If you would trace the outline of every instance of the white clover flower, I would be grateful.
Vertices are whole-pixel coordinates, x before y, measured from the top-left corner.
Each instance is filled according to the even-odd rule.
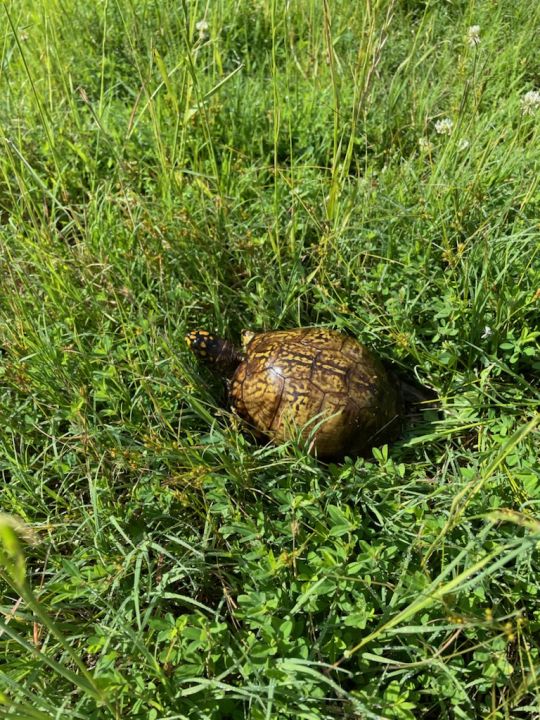
[[[477,47],[480,43],[480,26],[474,25],[469,27],[467,35],[467,41],[470,47]]]
[[[425,137],[420,137],[418,141],[418,143],[419,147],[422,152],[431,152],[433,148],[433,146],[429,139]]]
[[[469,140],[465,138],[461,138],[463,139],[460,139],[457,145],[457,150],[459,151],[463,151],[469,148],[470,144]]]
[[[445,134],[450,135],[452,131],[453,127],[453,121],[449,118],[445,118],[438,120],[435,124],[435,129],[438,134]]]
[[[527,115],[533,115],[537,111],[540,106],[540,92],[536,90],[531,90],[524,94],[521,99],[521,104],[522,114]]]
[[[208,29],[209,27],[208,23],[204,18],[196,23],[195,28],[198,30],[199,34],[199,39],[203,41],[206,37],[208,33]]]
[[[481,336],[481,339],[485,339],[491,336],[493,333],[492,329],[488,326],[486,325],[484,328],[484,330]]]

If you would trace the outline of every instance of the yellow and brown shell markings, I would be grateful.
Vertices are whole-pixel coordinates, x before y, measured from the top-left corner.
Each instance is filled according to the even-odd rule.
[[[308,449],[321,458],[335,458],[363,453],[373,446],[384,443],[395,430],[400,414],[400,398],[398,388],[376,356],[354,339],[338,332],[323,328],[301,328],[289,330],[269,332],[246,336],[243,359],[236,368],[230,384],[230,401],[237,413],[259,434],[264,434],[277,443],[301,437],[308,443]]]

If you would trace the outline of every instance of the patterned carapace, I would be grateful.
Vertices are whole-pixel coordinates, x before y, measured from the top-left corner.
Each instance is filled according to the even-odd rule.
[[[303,439],[311,451],[321,458],[334,458],[363,453],[371,447],[385,442],[395,428],[400,412],[399,388],[377,358],[356,340],[338,332],[322,328],[300,328],[289,330],[246,335],[247,342],[241,354],[236,352],[236,367],[230,381],[230,401],[237,413],[260,435],[267,436],[277,443],[292,439]],[[232,346],[223,340],[224,345],[221,351],[230,355]]]

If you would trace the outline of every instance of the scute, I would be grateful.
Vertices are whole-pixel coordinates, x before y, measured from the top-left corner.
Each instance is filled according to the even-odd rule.
[[[258,434],[263,434],[278,442],[302,436],[308,443],[308,448],[322,458],[327,458],[360,453],[378,442],[384,442],[390,427],[394,426],[399,413],[399,399],[397,391],[381,362],[368,350],[355,340],[338,332],[322,328],[300,328],[295,330],[269,332],[253,335],[244,350],[245,358],[233,376],[230,387],[230,403]]]

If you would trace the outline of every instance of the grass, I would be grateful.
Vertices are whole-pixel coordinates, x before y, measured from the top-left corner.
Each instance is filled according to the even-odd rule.
[[[540,9],[525,0],[436,2],[428,0],[198,2],[5,0],[0,25],[0,498],[0,717],[25,719],[384,718],[402,720],[532,718],[540,714],[539,512],[540,108],[524,106],[524,94],[540,88],[540,59],[535,50]],[[194,363],[183,342],[184,332],[202,326],[237,340],[242,328],[282,328],[322,324],[349,332],[438,392],[444,414],[430,425],[413,425],[399,441],[364,458],[326,467],[294,447],[253,446],[223,406],[223,387]],[[472,25],[480,25],[480,45],[466,42]]]

